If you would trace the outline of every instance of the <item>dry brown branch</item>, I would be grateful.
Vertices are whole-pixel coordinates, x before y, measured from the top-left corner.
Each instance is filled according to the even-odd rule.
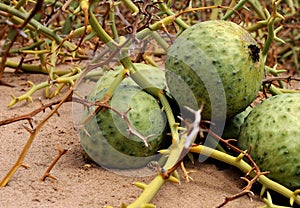
[[[261,175],[265,175],[269,172],[261,172],[259,167],[257,165],[252,158],[250,154],[251,152],[251,145],[248,151],[244,151],[233,145],[229,142],[233,141],[232,139],[228,140],[226,140],[222,138],[210,130],[208,128],[207,132],[219,141],[223,143],[229,147],[229,148],[238,153],[242,156],[247,158],[253,167],[246,175],[247,176],[241,178],[247,182],[247,185],[243,188],[241,192],[238,193],[231,196],[225,197],[225,199],[223,203],[216,207],[221,208],[229,202],[245,195],[251,194],[252,195],[253,195],[253,191],[252,193],[251,189],[253,185],[258,179]],[[255,175],[250,180],[246,177],[254,173]]]
[[[68,149],[61,149],[60,145],[58,143],[57,147],[58,151],[58,154],[49,166],[43,175],[40,179],[40,181],[43,181],[48,177],[56,180],[56,177],[50,174],[50,172],[58,161],[63,155],[67,153]]]
[[[263,83],[269,83],[275,81],[285,81],[289,82],[293,80],[296,81],[300,81],[300,78],[298,77],[294,77],[290,75],[289,76],[281,77],[268,77],[263,80]]]
[[[45,111],[48,107],[51,111],[53,108],[53,106],[58,104],[62,101],[60,100],[56,100],[58,101],[53,101],[49,103],[45,104],[42,103],[41,107],[38,108],[26,114],[25,114],[11,118],[10,118],[0,121],[0,126],[10,124],[19,121],[24,120],[28,120],[28,121],[32,128],[34,127],[32,125],[33,117],[36,115],[41,112],[45,112]],[[65,101],[67,102],[72,100],[70,96],[70,99]]]

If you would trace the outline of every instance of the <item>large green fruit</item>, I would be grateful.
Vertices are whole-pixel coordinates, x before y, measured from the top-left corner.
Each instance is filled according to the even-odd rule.
[[[167,126],[165,117],[156,98],[145,92],[129,77],[123,80],[116,90],[109,103],[112,107],[120,112],[124,113],[130,109],[127,115],[130,122],[135,129],[144,136],[152,135],[148,141],[150,146],[146,147],[142,139],[128,132],[128,125],[121,116],[110,110],[102,110],[85,125],[85,129],[80,132],[80,141],[83,148],[89,157],[98,164],[105,167],[110,168],[126,169],[144,167],[150,160],[157,160],[158,155],[157,151],[163,147],[165,143],[166,131]],[[113,71],[107,72],[98,82],[94,91],[89,96],[89,101],[102,100],[107,89],[114,79],[117,74],[121,72],[122,67],[118,67]],[[136,66],[139,70],[146,78],[150,82],[156,87],[162,88],[166,85],[163,71],[157,68],[146,65],[136,64]]]
[[[181,106],[188,106],[193,108],[197,108],[204,102],[204,109],[202,115],[204,119],[224,120],[227,117],[231,117],[244,110],[255,98],[260,88],[263,75],[263,59],[258,45],[248,32],[237,24],[230,22],[218,20],[207,21],[196,24],[187,29],[177,38],[168,51],[166,63],[166,80],[171,93]]]
[[[242,126],[240,135],[238,141],[238,146],[243,149],[249,149],[250,145],[252,145],[251,155],[262,171],[271,171],[267,176],[284,185],[290,188],[300,188],[300,93],[295,94],[283,94],[272,97],[264,101],[253,109]]]

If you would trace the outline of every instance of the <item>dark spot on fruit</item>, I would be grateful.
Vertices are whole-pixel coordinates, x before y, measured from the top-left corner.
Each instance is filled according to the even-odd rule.
[[[286,119],[287,117],[287,115],[282,115],[281,117],[282,119]]]
[[[252,44],[248,46],[249,52],[253,62],[258,62],[260,58],[259,53],[260,53],[260,49],[255,45]]]
[[[279,172],[282,173],[286,172],[285,171],[285,169],[283,168],[279,168]]]

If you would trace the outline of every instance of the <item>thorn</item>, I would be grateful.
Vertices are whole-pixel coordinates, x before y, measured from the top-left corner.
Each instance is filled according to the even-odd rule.
[[[180,179],[178,172],[175,170],[172,174],[172,176],[176,177],[179,181]]]
[[[158,150],[159,153],[165,155],[169,155],[171,151],[169,150],[171,149],[161,149],[163,150]]]
[[[239,177],[243,180],[245,180],[249,185],[251,182],[248,178],[244,177]]]
[[[255,167],[252,167],[246,174],[246,176],[249,176],[252,171],[255,170]]]
[[[55,165],[62,156],[63,155],[67,153],[68,149],[62,149],[60,146],[60,144],[57,144],[57,148],[59,153],[55,158],[47,169],[42,177],[41,177],[40,181],[44,181],[47,177],[57,180],[56,177],[52,176],[50,173],[50,172]]]
[[[58,111],[54,112],[56,113],[58,117],[60,117],[60,113]]]
[[[145,190],[146,189],[148,185],[142,182],[134,182],[133,184],[137,187],[142,189]]]
[[[12,95],[11,94],[11,98],[14,100],[18,100],[18,98],[16,96]]]
[[[295,190],[290,198],[290,205],[293,206],[296,196],[297,198],[300,192],[300,189],[296,189],[298,190]]]
[[[27,119],[29,123],[29,124],[32,129],[34,128],[33,125],[32,120],[33,122],[33,118],[29,118]]]
[[[124,116],[126,116],[129,112],[131,109],[131,107],[129,107],[128,110],[127,110],[123,113],[124,115],[122,115],[122,118],[124,118]]]
[[[41,107],[44,107],[44,103],[42,102],[42,98],[40,97],[38,98],[40,105],[41,103]],[[43,113],[45,113],[45,107],[43,110]]]
[[[26,82],[32,87],[34,87],[36,85],[32,82],[30,81]]]
[[[180,180],[177,180],[179,179],[175,177],[171,175],[172,176],[169,176],[168,180],[171,182],[180,184]]]
[[[29,165],[21,164],[21,168],[22,167],[26,169],[30,168],[30,166]]]
[[[83,130],[85,134],[89,137],[91,137],[91,136],[87,130],[83,127],[81,130]]]
[[[286,42],[280,38],[276,36],[275,35],[274,40],[283,44],[287,43]]]
[[[57,180],[57,178],[49,173],[45,173],[45,175],[43,175],[43,176],[40,180],[40,181],[44,181],[47,177],[53,179],[53,180]]]
[[[28,96],[26,99],[27,103],[28,101],[33,102],[33,100],[31,96]]]
[[[34,132],[34,131],[35,130],[31,129],[24,124],[21,125],[31,134],[35,133]]]
[[[267,189],[266,186],[263,185],[260,192],[260,196],[261,198]]]
[[[181,168],[184,174],[184,176],[187,182],[193,181],[193,178],[189,176],[189,172],[190,173],[194,171],[187,171],[185,167],[183,162],[181,162]]]

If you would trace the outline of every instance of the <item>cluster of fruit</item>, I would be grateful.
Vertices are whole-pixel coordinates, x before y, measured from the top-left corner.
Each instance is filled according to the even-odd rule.
[[[270,177],[288,187],[295,188],[300,186],[300,160],[298,156],[300,151],[299,138],[300,132],[300,94],[287,94],[271,97],[252,109],[249,105],[254,101],[261,87],[264,74],[264,58],[260,51],[260,47],[247,31],[235,23],[217,20],[198,23],[183,31],[169,48],[164,70],[144,64],[136,64],[136,67],[154,87],[166,90],[176,101],[180,108],[185,105],[196,110],[203,103],[202,119],[213,120],[217,124],[226,122],[224,133],[224,137],[238,138],[238,146],[242,149],[248,149],[252,145],[251,155],[259,167],[264,171],[270,171]],[[114,108],[127,113],[128,119],[135,129],[145,136],[154,135],[148,138],[150,146],[146,147],[145,143],[135,135],[130,135],[126,129],[128,124],[111,110],[100,111],[86,126],[85,131],[81,131],[81,143],[88,156],[100,165],[112,168],[136,168],[144,166],[150,161],[157,160],[157,151],[167,146],[166,137],[168,129],[168,125],[158,100],[146,92],[128,76],[119,85],[109,103]],[[122,68],[120,67],[112,71],[107,72],[99,81],[96,88],[90,95],[89,100],[102,100],[107,89]]]

